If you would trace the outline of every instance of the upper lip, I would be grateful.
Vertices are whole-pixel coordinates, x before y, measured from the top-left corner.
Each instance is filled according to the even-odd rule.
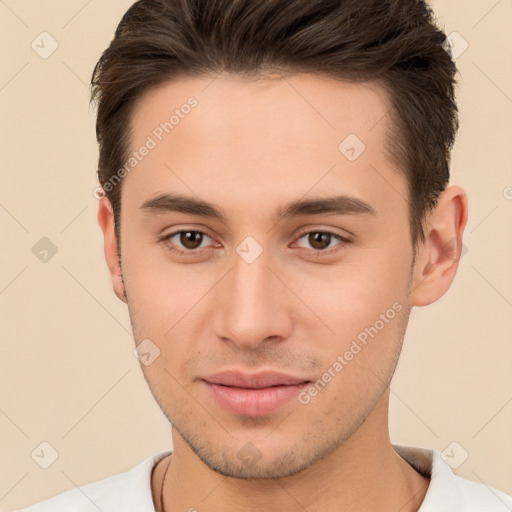
[[[203,380],[213,384],[219,384],[227,386],[257,389],[280,385],[291,385],[309,382],[307,379],[300,378],[273,371],[264,371],[252,374],[243,373],[239,371],[223,371],[207,376]]]

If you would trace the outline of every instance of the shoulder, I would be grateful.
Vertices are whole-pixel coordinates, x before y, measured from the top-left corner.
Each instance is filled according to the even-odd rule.
[[[151,472],[156,463],[171,452],[161,452],[146,459],[128,471],[111,476],[101,480],[74,488],[23,509],[17,512],[51,512],[69,510],[75,512],[96,512],[100,510],[104,512],[154,512],[151,489]]]
[[[440,451],[417,447],[393,444],[395,451],[422,475],[429,477],[430,481],[424,500],[418,512],[501,512],[512,511],[512,497],[505,493],[480,481],[475,481],[467,479],[455,474],[450,466],[443,456]]]
[[[501,512],[512,511],[512,497],[505,493],[481,481],[475,481],[467,479],[455,474],[450,466],[439,451],[433,450],[431,482],[424,501],[424,508],[420,508],[420,512],[451,512],[455,511],[468,512]]]
[[[457,475],[453,475],[452,484],[453,490],[456,494],[461,504],[460,510],[467,512],[501,512],[512,511],[512,497],[504,492],[484,483],[466,479]]]

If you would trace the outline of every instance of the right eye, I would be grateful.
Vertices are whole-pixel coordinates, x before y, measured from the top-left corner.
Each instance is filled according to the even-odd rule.
[[[201,250],[207,247],[201,247],[202,242],[204,241],[204,236],[212,240],[204,231],[196,230],[178,230],[161,238],[160,241],[165,242],[165,245],[168,246],[169,250],[179,252],[180,254],[195,253],[195,251],[203,252]]]

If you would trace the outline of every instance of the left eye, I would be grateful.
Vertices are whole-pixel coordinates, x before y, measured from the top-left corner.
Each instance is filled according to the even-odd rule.
[[[338,245],[342,243],[349,243],[349,240],[342,236],[338,234],[328,231],[311,231],[301,235],[298,240],[300,240],[306,237],[307,243],[309,243],[312,249],[316,251],[324,251],[328,249],[332,248],[331,243],[333,239],[337,239],[339,243],[334,245]],[[304,247],[302,246],[299,244],[300,247]]]

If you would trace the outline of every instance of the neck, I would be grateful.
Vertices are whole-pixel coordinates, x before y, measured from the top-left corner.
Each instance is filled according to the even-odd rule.
[[[417,512],[423,500],[430,480],[419,474],[395,452],[389,438],[387,423],[388,389],[367,419],[352,436],[323,458],[305,470],[292,476],[270,479],[238,479],[218,474],[201,461],[182,437],[173,431],[173,454],[161,462],[155,470],[152,479],[153,494],[157,512],[190,511],[205,509],[211,512],[232,512],[242,510],[263,510],[270,512],[285,510],[293,512],[307,510],[311,512],[330,510],[348,511],[359,510],[386,512]],[[161,497],[164,504],[164,510],[160,506]]]

